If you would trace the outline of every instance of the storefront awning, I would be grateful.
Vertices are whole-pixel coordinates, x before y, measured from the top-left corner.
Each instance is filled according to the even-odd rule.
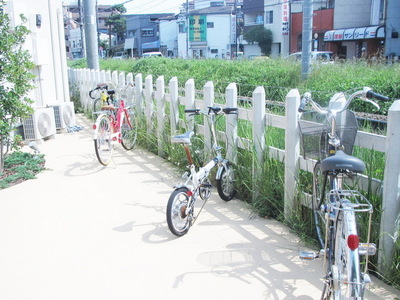
[[[142,49],[159,49],[160,47],[160,42],[158,39],[157,41],[145,43],[142,44]]]
[[[370,26],[368,27],[352,28],[344,29],[340,29],[327,31],[324,35],[324,41],[336,41],[357,40],[364,39],[385,38],[385,31],[383,26]]]
[[[125,39],[124,50],[133,49],[137,48],[136,47],[135,42],[135,38],[127,38],[129,39]]]

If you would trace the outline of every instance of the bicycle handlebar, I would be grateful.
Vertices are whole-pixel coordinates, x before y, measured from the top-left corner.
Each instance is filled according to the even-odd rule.
[[[361,90],[357,91],[350,95],[344,106],[340,109],[324,109],[318,104],[312,100],[310,92],[305,93],[301,101],[298,112],[303,113],[307,104],[310,103],[313,109],[319,113],[325,115],[333,112],[338,113],[342,112],[347,109],[351,102],[355,98],[359,98],[364,101],[371,103],[379,109],[379,105],[371,99],[375,99],[383,101],[390,101],[390,98],[379,94],[374,92],[369,87],[365,87]]]
[[[195,115],[205,114],[209,115],[211,113],[218,114],[222,111],[225,114],[237,114],[237,108],[229,108],[213,107],[209,106],[211,107],[208,107],[208,111],[203,111],[199,109],[185,109],[185,113],[189,113]]]
[[[91,99],[95,99],[96,98],[92,96],[92,92],[99,90],[106,90],[108,95],[112,95],[115,94],[115,89],[119,90],[115,85],[113,82],[107,82],[105,83],[97,84],[96,88],[93,89],[89,91],[89,96]],[[132,83],[128,83],[126,84],[127,88],[129,86],[133,87],[134,86]],[[110,90],[108,89],[110,86],[114,88]]]
[[[371,98],[386,102],[390,101],[391,99],[390,97],[384,96],[374,92],[371,90],[370,90],[366,92],[366,98],[373,99]]]

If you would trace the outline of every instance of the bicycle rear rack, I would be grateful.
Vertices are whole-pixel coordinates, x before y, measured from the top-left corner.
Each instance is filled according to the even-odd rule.
[[[336,201],[331,203],[332,209],[337,210],[345,211],[364,212],[371,212],[372,214],[373,208],[372,204],[361,194],[357,191],[353,190],[330,190],[328,197],[335,197]]]

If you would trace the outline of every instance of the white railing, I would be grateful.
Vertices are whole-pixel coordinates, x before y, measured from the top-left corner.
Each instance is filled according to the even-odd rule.
[[[238,116],[228,116],[225,134],[219,134],[219,138],[225,140],[228,160],[236,162],[237,148],[254,149],[256,158],[262,162],[266,150],[265,139],[266,125],[285,129],[285,149],[268,147],[268,152],[270,156],[284,163],[285,170],[284,215],[288,218],[293,214],[296,207],[294,199],[298,180],[299,168],[311,172],[316,161],[303,158],[300,153],[300,139],[297,119],[300,100],[300,95],[297,89],[293,89],[287,94],[285,103],[286,109],[286,116],[280,116],[266,112],[265,105],[265,91],[263,87],[257,87],[252,94],[252,108],[238,108]],[[130,96],[137,110],[143,111],[146,117],[147,127],[150,133],[155,129],[157,133],[159,153],[161,156],[165,119],[165,103],[170,102],[170,113],[171,135],[175,134],[178,124],[182,123],[178,114],[178,104],[183,105],[187,108],[202,108],[214,105],[223,105],[215,103],[214,88],[213,82],[209,81],[203,86],[203,99],[196,99],[195,83],[193,79],[186,80],[183,97],[179,95],[178,80],[175,76],[169,81],[167,94],[163,75],[158,77],[154,84],[152,75],[147,75],[143,83],[142,73],[137,75],[106,71],[97,71],[85,69],[69,69],[70,84],[79,87],[81,105],[86,109],[92,108],[92,100],[88,95],[88,91],[92,89],[99,83],[110,81],[114,82],[116,86],[122,87],[128,84],[132,85]],[[383,183],[374,179],[376,185],[382,185],[382,212],[381,223],[379,260],[383,270],[385,262],[390,262],[394,243],[393,237],[398,228],[400,209],[400,131],[396,129],[400,123],[400,99],[393,103],[389,111],[387,136],[383,136],[364,132],[359,132],[356,139],[357,146],[381,152],[386,156],[385,174]],[[238,137],[237,132],[238,119],[251,121],[253,135],[251,140]],[[227,107],[237,107],[238,103],[237,87],[235,83],[230,83],[226,89],[225,96],[225,102]],[[368,178],[361,176],[360,181],[360,188],[365,190],[368,185]],[[200,126],[199,131],[206,136],[210,134],[206,126]],[[157,129],[152,121],[152,116],[156,116],[157,122]],[[259,175],[257,169],[252,171],[255,178]],[[210,145],[206,143],[205,150],[210,149]],[[308,206],[307,199],[303,204]],[[255,196],[257,191],[255,186]]]

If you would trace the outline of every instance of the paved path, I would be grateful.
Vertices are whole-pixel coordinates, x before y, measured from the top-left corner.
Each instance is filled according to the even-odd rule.
[[[321,286],[321,261],[303,262],[297,257],[299,250],[305,249],[295,235],[291,234],[289,229],[276,221],[253,217],[243,203],[237,200],[226,203],[218,198],[215,190],[198,221],[184,237],[177,238],[169,232],[165,218],[165,207],[173,186],[176,181],[174,168],[157,156],[139,149],[127,153],[118,145],[112,163],[107,167],[103,167],[96,161],[91,134],[91,124],[79,116],[78,121],[85,129],[76,133],[57,134],[55,139],[46,141],[40,146],[46,158],[48,170],[40,173],[37,178],[9,188],[0,192],[0,300],[62,300],[106,300],[217,299],[243,300],[276,299],[319,299]],[[372,291],[368,292],[368,299],[395,299],[395,295],[400,298],[399,292],[387,287],[375,279]]]

